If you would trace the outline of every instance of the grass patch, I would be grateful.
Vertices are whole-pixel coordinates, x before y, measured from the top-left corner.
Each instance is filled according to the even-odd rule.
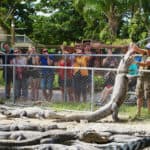
[[[4,71],[0,70],[0,86],[4,85],[3,72]]]
[[[0,99],[0,104],[5,104],[5,99],[1,98]]]
[[[64,110],[69,110],[84,111],[90,111],[91,109],[91,104],[89,103],[81,102],[83,103],[79,102],[56,102],[49,104],[48,108],[49,107],[50,107],[57,111]],[[124,104],[120,107],[119,114],[127,116],[129,116],[129,118],[134,118],[136,114],[137,110],[137,107],[136,106],[132,106],[124,105]],[[150,120],[150,114],[147,112],[147,108],[143,107],[145,108],[142,108],[141,116],[140,119],[145,120]],[[94,107],[95,110],[100,108],[98,107]]]
[[[67,110],[72,110],[85,111],[89,111],[91,106],[90,103],[81,102],[83,103],[79,102],[55,102],[51,104],[48,106],[54,109],[59,111],[60,110],[66,109]]]
[[[127,115],[131,118],[132,118],[136,115],[137,109],[137,107],[135,106],[122,105],[120,108],[120,109],[119,113],[123,115]],[[150,120],[150,113],[149,115],[148,111],[146,107],[142,107],[141,113],[141,117],[139,118],[146,120]]]

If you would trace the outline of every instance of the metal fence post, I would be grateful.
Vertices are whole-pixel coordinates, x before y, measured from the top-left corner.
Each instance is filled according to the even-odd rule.
[[[8,58],[7,53],[4,57],[6,58],[4,58],[5,62],[4,61],[5,64],[4,69],[4,73],[5,87],[5,98],[7,98],[7,93],[8,95],[7,91],[8,93],[7,88],[8,84],[7,81],[8,83],[7,79],[8,81],[7,76],[8,66],[6,66],[7,64],[7,56]]]
[[[14,64],[13,67],[13,91],[12,96],[13,104],[15,104],[15,84],[16,84],[15,80],[16,76],[15,77],[16,72],[15,74],[16,70],[16,68]]]
[[[91,85],[92,83],[91,88],[91,111],[93,111],[94,107],[94,69],[90,70],[92,71],[91,74],[92,82]]]
[[[63,86],[64,90],[64,100],[66,103],[67,99],[67,69],[64,69],[64,88]],[[64,55],[65,63],[64,62],[64,67],[68,66],[67,65],[67,55]]]

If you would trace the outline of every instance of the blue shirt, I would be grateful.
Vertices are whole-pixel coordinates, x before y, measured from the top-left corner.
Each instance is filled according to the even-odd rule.
[[[50,75],[54,74],[54,69],[52,68],[42,68],[41,71],[42,69],[42,74],[47,74],[45,75],[50,74]],[[40,56],[40,64],[43,66],[48,66],[47,58],[44,56]],[[55,58],[54,57],[49,55],[48,58],[49,56],[49,60],[50,58],[53,62],[52,66],[53,65],[54,65]]]

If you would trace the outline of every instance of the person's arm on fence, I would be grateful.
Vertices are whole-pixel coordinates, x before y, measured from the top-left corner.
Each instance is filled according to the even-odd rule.
[[[150,65],[150,61],[145,61],[143,62],[137,62],[138,65],[144,67],[149,67]]]
[[[150,52],[146,49],[142,49],[137,46],[136,44],[132,44],[131,48],[133,48],[135,52],[143,55],[149,55],[150,57]]]

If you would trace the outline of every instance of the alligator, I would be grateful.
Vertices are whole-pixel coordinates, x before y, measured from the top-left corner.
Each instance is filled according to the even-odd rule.
[[[65,121],[75,121],[86,120],[90,122],[94,122],[98,120],[102,119],[110,115],[112,115],[112,119],[115,121],[119,121],[120,120],[118,116],[119,109],[122,104],[124,101],[125,100],[128,89],[128,82],[129,78],[128,71],[128,67],[132,64],[134,60],[135,52],[133,46],[133,44],[130,44],[127,51],[121,60],[119,64],[117,69],[117,73],[115,79],[115,83],[113,89],[113,90],[110,101],[105,105],[97,110],[96,111],[87,113],[88,112],[81,114],[74,114],[67,116],[66,116],[62,119]]]

